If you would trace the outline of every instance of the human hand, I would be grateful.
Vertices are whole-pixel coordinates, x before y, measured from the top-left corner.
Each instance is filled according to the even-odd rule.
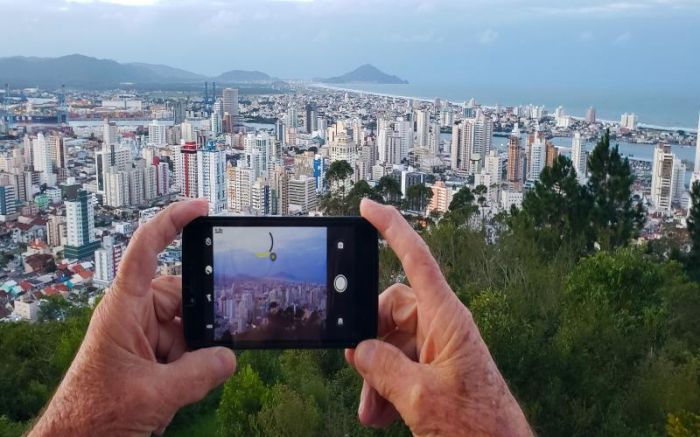
[[[380,205],[366,199],[361,203],[361,215],[376,227],[397,255],[412,287],[395,283],[379,296],[379,335],[383,340],[368,340],[361,343],[353,350],[346,350],[346,359],[364,379],[358,414],[361,424],[378,427],[387,426],[400,416],[415,435],[533,435],[524,415],[508,388],[480,335],[470,312],[451,290],[425,242],[410,226],[394,207]]]
[[[153,279],[157,266],[157,255],[168,246],[188,222],[207,213],[207,201],[195,200],[173,204],[139,229],[132,238],[112,286],[95,310],[82,345],[56,393],[30,435],[146,435],[163,433],[177,410],[186,405],[200,400],[211,390],[226,380],[234,371],[236,364],[234,353],[227,348],[213,348],[187,352],[181,322],[181,281],[179,277],[161,277]]]

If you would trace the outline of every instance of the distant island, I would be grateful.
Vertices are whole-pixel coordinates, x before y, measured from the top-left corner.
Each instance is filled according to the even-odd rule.
[[[174,84],[191,84],[206,81],[215,81],[222,84],[255,83],[270,83],[277,80],[262,72],[257,71],[232,70],[215,77],[211,77],[168,66],[143,63],[120,63],[113,60],[96,58],[78,54],[52,58],[29,57],[19,56],[0,58],[0,83],[8,83],[12,86],[53,88],[65,85],[71,87],[109,87],[127,83],[140,85],[149,84],[169,85]]]
[[[352,71],[341,76],[317,80],[320,82],[328,84],[408,84],[409,82],[396,76],[387,74],[372,65],[365,64]]]

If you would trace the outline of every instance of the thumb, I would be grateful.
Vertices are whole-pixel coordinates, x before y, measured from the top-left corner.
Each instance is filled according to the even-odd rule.
[[[167,375],[164,381],[166,385],[165,389],[169,394],[172,400],[181,407],[201,400],[213,389],[227,380],[234,373],[236,366],[236,357],[230,349],[219,347],[202,349],[185,353],[177,360],[164,366],[165,371]]]
[[[399,349],[391,344],[377,340],[367,340],[358,345],[354,353],[354,363],[357,370],[366,382],[377,391],[379,395],[391,403],[401,413],[406,413],[407,403],[410,399],[414,384],[420,383],[418,376],[420,369],[419,365],[411,360]]]

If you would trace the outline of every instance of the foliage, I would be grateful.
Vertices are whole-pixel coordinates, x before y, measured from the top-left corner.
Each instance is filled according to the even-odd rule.
[[[633,206],[631,196],[631,188],[634,178],[627,158],[622,159],[617,146],[610,148],[610,134],[608,129],[594,149],[588,159],[588,169],[590,174],[588,184],[588,189],[593,198],[593,206],[591,210],[591,219],[596,230],[597,240],[601,247],[612,249],[626,245],[642,226],[645,219],[645,213],[640,203],[637,207]]]
[[[427,207],[433,196],[432,190],[424,184],[419,184],[413,185],[406,189],[406,198],[403,204],[403,209],[417,212],[424,214]]]
[[[696,280],[700,280],[700,181],[695,181],[692,185],[690,191],[690,209],[687,221],[687,228],[690,239],[691,247],[686,262],[686,268],[689,274]]]
[[[380,178],[375,188],[376,192],[380,195],[385,203],[396,206],[400,205],[401,198],[402,194],[400,184],[395,178],[389,175],[387,175]]]

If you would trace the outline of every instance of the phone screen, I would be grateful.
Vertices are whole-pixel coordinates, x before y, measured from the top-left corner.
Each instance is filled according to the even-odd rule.
[[[308,341],[320,339],[324,334],[328,312],[328,265],[327,227],[213,227],[213,245],[214,340],[220,342],[264,342],[270,340]]]

